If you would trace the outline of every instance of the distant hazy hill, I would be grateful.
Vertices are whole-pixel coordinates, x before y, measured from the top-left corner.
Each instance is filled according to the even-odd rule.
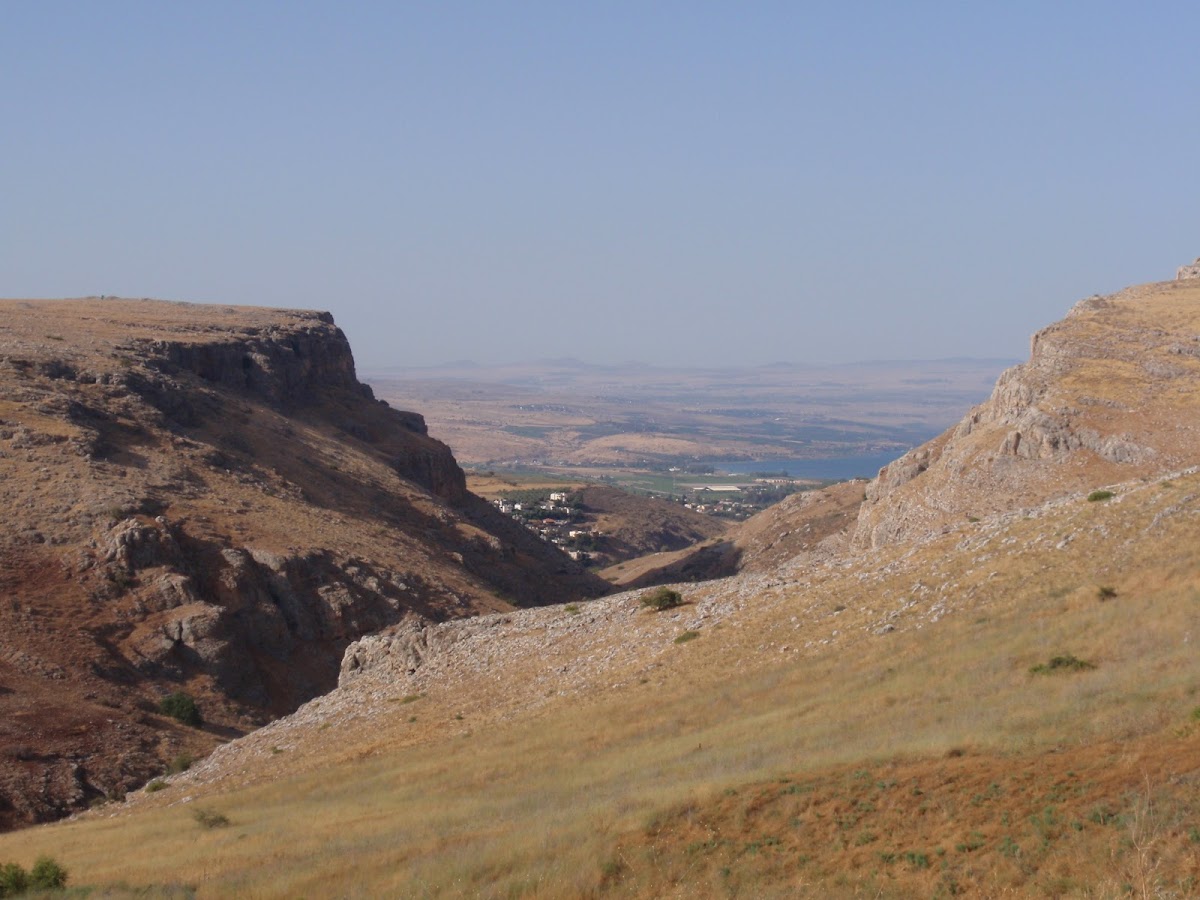
[[[451,445],[459,459],[473,465],[658,465],[716,459],[758,459],[843,456],[892,450],[898,453],[933,436],[960,416],[962,409],[982,400],[1008,361],[952,359],[920,362],[882,361],[833,366],[774,365],[761,367],[672,369],[645,365],[597,366],[570,360],[535,361],[499,366],[452,364],[438,367],[377,369],[365,375],[380,395],[401,405],[421,408],[434,434]]]

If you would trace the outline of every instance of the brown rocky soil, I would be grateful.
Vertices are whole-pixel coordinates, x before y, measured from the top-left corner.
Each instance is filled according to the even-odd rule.
[[[0,302],[0,501],[7,515],[0,555],[0,828],[52,818],[101,796],[117,796],[144,781],[180,753],[199,754],[333,687],[347,643],[414,613],[436,619],[598,595],[606,585],[466,491],[463,474],[444,445],[428,437],[420,415],[390,409],[357,381],[349,345],[326,313],[94,299]],[[159,698],[181,688],[198,697],[207,723],[203,730],[185,728],[157,714]]]

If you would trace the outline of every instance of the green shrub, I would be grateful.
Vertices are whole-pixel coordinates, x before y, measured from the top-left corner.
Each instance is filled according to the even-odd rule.
[[[1088,502],[1106,501],[1114,496],[1113,491],[1104,490],[1095,490],[1088,495],[1087,498]]]
[[[178,774],[187,771],[191,766],[194,760],[191,754],[185,752],[178,755],[171,761],[167,768],[167,774]]]
[[[0,864],[0,897],[16,897],[26,892],[29,886],[29,876],[21,866],[15,863]]]
[[[193,698],[185,692],[175,692],[161,699],[159,706],[160,712],[190,726],[197,727],[202,724],[202,719],[198,708]]]
[[[1053,656],[1047,663],[1035,665],[1029,670],[1031,674],[1048,674],[1054,672],[1073,672],[1090,670],[1097,668],[1093,663],[1079,659],[1072,654]]]
[[[1117,597],[1118,593],[1115,588],[1108,586],[1100,586],[1097,591],[1097,596],[1100,601],[1105,601]]]
[[[41,856],[35,862],[31,871],[27,873],[21,866],[15,863],[0,865],[0,898],[17,897],[25,895],[29,890],[54,890],[64,888],[68,878],[67,870],[51,857]]]
[[[681,644],[698,638],[701,634],[697,631],[691,630],[686,630],[674,639],[674,644]]]
[[[683,601],[682,596],[677,591],[664,587],[660,587],[641,596],[640,605],[656,611],[663,611],[680,606]]]
[[[30,874],[30,883],[33,888],[48,890],[61,888],[65,886],[68,878],[68,871],[51,857],[41,856],[35,862]]]
[[[198,824],[202,827],[210,829],[221,827],[226,827],[230,825],[230,820],[223,814],[210,810],[197,808],[193,810],[193,817]]]
[[[152,793],[160,791],[168,787],[167,783],[159,779],[154,779],[146,785],[145,790],[146,793]]]

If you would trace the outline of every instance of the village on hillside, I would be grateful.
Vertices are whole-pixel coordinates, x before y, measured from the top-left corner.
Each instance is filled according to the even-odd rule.
[[[599,567],[618,561],[622,556],[598,525],[596,513],[584,503],[580,492],[566,489],[524,489],[491,500],[497,510],[523,525],[545,541],[556,546],[581,563]],[[757,476],[738,482],[718,482],[690,485],[679,494],[653,494],[656,500],[671,502],[687,510],[725,520],[742,521],[793,493],[817,487],[816,483],[779,476]],[[629,491],[631,495],[649,498],[651,494]]]

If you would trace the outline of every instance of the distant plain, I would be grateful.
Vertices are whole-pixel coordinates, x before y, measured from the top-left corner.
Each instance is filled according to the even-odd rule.
[[[401,408],[422,410],[433,435],[449,444],[461,464],[474,467],[521,468],[650,468],[701,463],[898,454],[934,436],[987,396],[998,374],[1012,362],[993,359],[872,362],[832,366],[781,364],[756,367],[684,369],[644,365],[598,366],[567,359],[489,366],[458,362],[435,367],[370,369],[359,373],[381,397]]]

